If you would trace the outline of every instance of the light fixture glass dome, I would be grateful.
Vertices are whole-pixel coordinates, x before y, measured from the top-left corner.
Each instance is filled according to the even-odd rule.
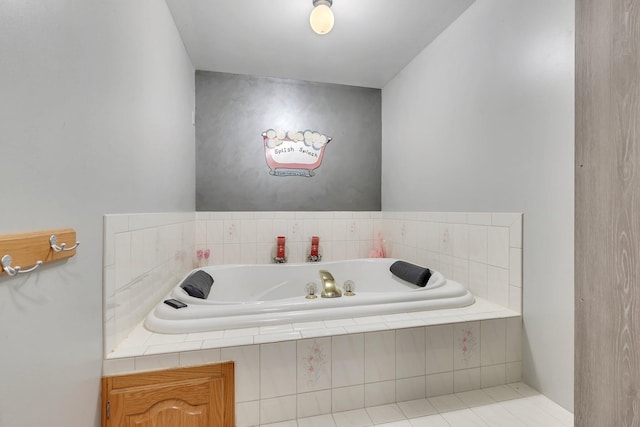
[[[330,32],[334,25],[334,17],[333,13],[331,9],[328,5],[324,4],[320,4],[315,7],[311,13],[310,18],[310,25],[314,32],[321,35],[328,34],[326,33]]]

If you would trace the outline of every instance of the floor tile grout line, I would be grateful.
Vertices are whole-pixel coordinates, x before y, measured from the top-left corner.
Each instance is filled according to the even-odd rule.
[[[515,382],[517,383],[504,384],[509,387],[520,396],[519,397],[497,401],[490,396],[489,397],[494,401],[488,404],[471,407],[462,401],[465,407],[464,409],[470,409],[497,404],[501,405],[506,410],[517,419],[521,419],[518,415],[509,410],[509,408],[503,406],[501,403],[518,400],[525,400],[537,396],[543,396],[546,400],[548,398],[540,393],[536,392],[536,394],[528,395],[526,396],[519,392],[515,388],[511,387],[514,384],[527,384],[520,382]],[[564,424],[563,420],[559,419],[553,414],[546,410],[542,409],[546,414],[562,424]],[[434,407],[438,413],[430,415],[438,415],[444,419],[449,424],[447,420],[441,415],[450,412],[454,412],[456,411],[446,411],[440,412]],[[421,418],[422,416],[410,418],[401,410],[402,415],[406,418],[403,419],[411,422],[412,419]],[[367,407],[360,408],[358,409],[366,411],[364,412],[372,423],[373,421],[366,410]],[[333,411],[330,415],[335,425],[338,426],[338,422],[336,420]],[[445,396],[449,396],[456,395],[456,392],[448,395],[442,395]],[[294,420],[298,426],[299,424],[298,419]],[[476,414],[478,416],[486,423],[485,419]],[[429,403],[429,397],[424,399]],[[554,402],[549,399],[549,402],[553,403]],[[375,426],[375,424],[370,424],[370,426]],[[414,399],[418,401],[422,399]],[[561,409],[565,409],[557,405]],[[378,406],[385,406],[383,405],[375,405]],[[340,411],[343,412],[350,412],[348,411]],[[477,390],[483,390],[482,388]],[[311,418],[310,416],[305,418]],[[397,421],[403,421],[402,419]]]
[[[564,420],[561,419],[557,417],[557,412],[555,411],[551,411],[547,410],[546,405],[542,405],[540,408],[541,410],[551,417],[556,420],[561,424],[565,424]],[[533,395],[535,396],[539,396],[541,394],[536,394],[538,395]],[[532,397],[534,397],[533,396],[529,396]]]

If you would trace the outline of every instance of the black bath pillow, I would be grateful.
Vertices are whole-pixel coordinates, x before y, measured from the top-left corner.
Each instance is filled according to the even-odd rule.
[[[403,261],[395,261],[390,267],[390,271],[397,277],[418,286],[425,287],[432,273],[429,269]]]
[[[192,297],[203,299],[207,299],[211,289],[214,280],[206,271],[198,270],[192,273],[184,280],[180,286],[183,289]]]

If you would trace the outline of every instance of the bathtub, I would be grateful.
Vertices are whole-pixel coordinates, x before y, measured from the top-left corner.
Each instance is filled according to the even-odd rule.
[[[236,265],[209,266],[202,269],[215,279],[207,300],[191,297],[177,284],[168,297],[184,302],[188,307],[177,309],[160,302],[145,319],[146,328],[154,332],[171,334],[209,331],[280,324],[389,314],[462,307],[474,304],[474,296],[461,284],[445,278],[441,273],[434,271],[426,286],[422,288],[399,279],[390,273],[389,267],[397,259],[359,259],[346,261],[291,264]],[[321,285],[319,273],[321,269],[329,271],[334,277],[337,285],[342,289],[345,281],[350,280],[355,283],[354,296],[306,299],[306,287],[309,282],[315,282],[320,295]]]

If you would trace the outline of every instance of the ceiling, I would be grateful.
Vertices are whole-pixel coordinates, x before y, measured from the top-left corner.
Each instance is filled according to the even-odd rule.
[[[322,36],[315,34],[309,27],[309,15],[313,7],[312,0],[166,0],[196,70],[205,70],[333,83],[376,88],[381,88],[430,43],[475,0],[334,0],[332,9],[335,16],[335,26],[329,34]]]

